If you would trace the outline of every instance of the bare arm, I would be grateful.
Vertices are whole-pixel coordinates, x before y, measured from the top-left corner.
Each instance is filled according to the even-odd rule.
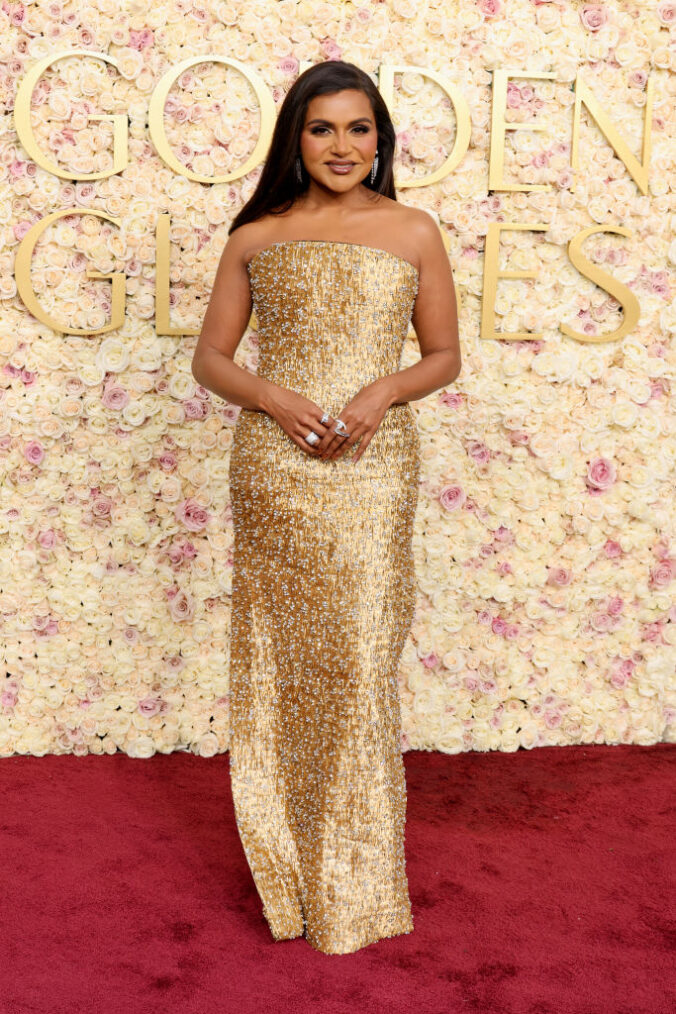
[[[251,317],[252,303],[245,258],[247,242],[239,228],[229,237],[220,259],[209,303],[206,310],[201,331],[192,361],[192,373],[198,383],[229,402],[252,410],[269,411],[276,385],[234,364],[234,355]]]
[[[382,378],[377,383],[383,384],[388,393],[390,405],[420,399],[449,384],[459,375],[461,368],[461,356],[459,342],[457,306],[452,273],[445,248],[437,226],[427,212],[422,211],[417,227],[421,258],[418,289],[412,320],[418,339],[422,358],[412,366]]]

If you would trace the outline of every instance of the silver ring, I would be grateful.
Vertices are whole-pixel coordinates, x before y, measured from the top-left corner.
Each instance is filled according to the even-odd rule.
[[[329,413],[325,412],[322,416],[320,421],[322,425],[326,425],[329,421],[330,417]]]
[[[304,438],[309,444],[314,445],[319,442],[320,438],[314,431],[310,431],[310,433]]]
[[[338,418],[334,431],[336,434],[342,437],[349,437],[349,432],[348,432],[344,422]]]

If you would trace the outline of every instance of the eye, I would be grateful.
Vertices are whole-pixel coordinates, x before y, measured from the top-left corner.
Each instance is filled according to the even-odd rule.
[[[366,125],[357,125],[354,129],[363,133],[368,132],[370,128]],[[311,129],[311,133],[314,134],[318,133],[318,132],[327,130],[328,128],[321,126],[317,126],[312,128]]]

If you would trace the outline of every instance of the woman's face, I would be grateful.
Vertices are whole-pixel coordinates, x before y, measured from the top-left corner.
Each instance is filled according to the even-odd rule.
[[[369,100],[365,93],[355,89],[345,89],[338,92],[314,97],[308,104],[305,120],[300,140],[300,155],[305,169],[316,183],[323,187],[339,192],[348,191],[365,179],[370,173],[377,146],[377,133],[374,114]],[[342,171],[332,168],[331,163],[350,162],[350,168]]]

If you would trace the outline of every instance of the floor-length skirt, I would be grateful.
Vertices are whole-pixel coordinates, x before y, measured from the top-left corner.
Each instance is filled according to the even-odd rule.
[[[230,465],[230,489],[235,537],[230,658],[230,771],[239,833],[271,932],[277,940],[305,934],[312,946],[328,953],[348,953],[382,937],[410,932],[413,926],[404,857],[406,789],[401,747],[401,719],[398,680],[399,659],[411,625],[415,601],[415,579],[411,543],[418,488],[418,437],[409,405],[392,405],[371,443],[369,460],[352,465],[350,453],[326,463],[299,452],[289,465],[288,437],[283,458],[274,454],[282,431],[265,413],[241,410]]]

